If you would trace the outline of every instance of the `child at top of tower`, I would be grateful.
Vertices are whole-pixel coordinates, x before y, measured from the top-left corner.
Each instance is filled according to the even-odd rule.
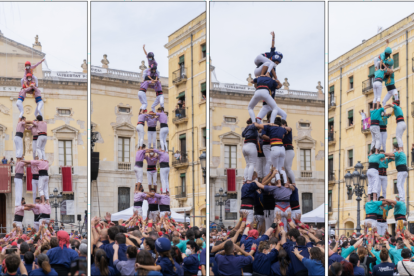
[[[31,74],[34,80],[37,88],[38,86],[38,80],[36,76],[34,76],[34,69],[44,61],[45,59],[43,58],[42,60],[37,63],[33,65],[31,65],[31,62],[27,61],[26,60],[24,71],[24,76],[21,80],[21,85],[23,86],[24,82],[25,84],[27,80],[27,74]]]

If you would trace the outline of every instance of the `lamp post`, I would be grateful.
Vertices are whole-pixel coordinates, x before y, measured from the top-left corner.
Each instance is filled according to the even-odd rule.
[[[92,153],[93,151],[95,144],[98,140],[98,132],[95,132],[91,131],[91,149]]]
[[[222,207],[224,204],[223,197],[227,197],[227,193],[224,193],[223,195],[223,189],[221,188],[220,187],[219,192],[215,196],[218,200],[218,202],[217,202],[220,207],[220,211],[219,222],[218,227],[219,225],[219,229],[222,229],[224,226],[222,218]]]
[[[54,229],[56,232],[59,231],[58,220],[57,213],[57,209],[60,208],[61,202],[62,204],[63,196],[60,194],[58,194],[58,189],[54,187],[53,194],[50,194],[49,198],[54,200],[50,200],[50,206],[53,208],[55,208],[55,218]]]
[[[363,166],[360,162],[359,160],[355,167],[354,173],[353,171],[352,175],[349,170],[344,177],[345,179],[345,183],[348,191],[348,195],[351,194],[355,194],[357,197],[357,221],[356,232],[359,237],[361,235],[360,216],[360,203],[362,195],[366,193],[364,189],[366,180],[366,175],[362,174]],[[351,188],[353,184],[354,188]]]
[[[204,183],[206,183],[206,153],[204,150],[203,153],[199,156],[201,157],[199,157],[202,170],[203,175]]]

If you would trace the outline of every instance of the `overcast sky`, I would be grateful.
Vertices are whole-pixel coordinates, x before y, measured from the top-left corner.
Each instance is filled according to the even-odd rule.
[[[87,2],[82,2],[0,2],[0,29],[5,37],[9,38],[27,46],[31,47],[35,40],[37,34],[42,45],[42,50],[46,55],[46,61],[49,68],[54,71],[63,71],[82,72],[81,66],[84,59],[87,59]]]
[[[361,40],[367,40],[377,34],[378,27],[385,29],[393,25],[414,12],[414,2],[349,2],[345,3],[341,2],[329,2],[329,62],[351,50],[363,42]]]
[[[104,54],[108,54],[109,68],[138,72],[142,60],[147,60],[142,48],[145,43],[147,52],[153,52],[155,56],[161,76],[168,76],[168,51],[164,46],[168,41],[168,36],[180,28],[205,11],[206,6],[205,2],[106,2],[91,2],[91,50],[92,48],[91,65],[100,66]]]
[[[275,42],[276,50],[283,53],[283,61],[277,68],[278,79],[283,83],[284,79],[288,78],[291,89],[310,91],[317,91],[316,87],[318,82],[324,83],[324,2],[318,2],[307,3],[281,2],[210,2],[210,52],[212,63],[215,67],[217,79],[221,82],[228,83],[247,84],[246,79],[249,73],[253,74],[255,68],[254,59],[259,54],[270,51],[271,41],[270,31],[275,31]]]

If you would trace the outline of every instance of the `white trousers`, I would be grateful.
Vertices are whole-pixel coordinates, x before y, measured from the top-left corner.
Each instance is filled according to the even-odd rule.
[[[43,218],[39,220],[39,225],[43,225],[42,224],[44,220],[46,226],[48,226],[46,225],[50,223],[50,218]]]
[[[382,105],[385,106],[387,101],[393,96],[394,96],[395,100],[398,100],[398,93],[397,89],[393,89],[389,91],[388,91],[383,100]]]
[[[286,232],[288,231],[287,226],[288,223],[287,222],[288,213],[291,212],[291,208],[290,207],[288,208],[284,211],[283,211],[280,209],[276,207],[275,206],[274,212],[276,217],[277,214],[281,214],[281,221],[282,221],[284,225],[284,229]]]
[[[157,185],[157,171],[155,170],[153,171],[147,171],[148,186],[149,185]]]
[[[272,159],[271,146],[269,145],[263,145],[263,152],[265,156],[266,160],[266,163],[264,169],[264,174],[265,176],[269,174],[270,170],[270,166],[272,163]]]
[[[148,138],[148,148],[154,148],[155,150],[156,146],[156,142],[157,132],[155,131],[149,131],[147,132]]]
[[[278,110],[277,104],[276,103],[274,99],[272,98],[267,89],[260,89],[255,91],[255,93],[249,103],[248,107],[248,111],[250,116],[252,120],[252,122],[255,122],[255,114],[253,109],[257,104],[259,102],[264,100],[270,107],[272,111],[270,122],[273,123],[276,117]]]
[[[19,100],[16,101],[16,105],[20,112],[19,117],[20,118],[22,118],[24,113],[23,102],[23,101],[19,99]]]
[[[37,152],[37,140],[33,140],[32,143],[33,157],[33,159],[35,159]]]
[[[14,178],[15,188],[15,206],[21,206],[22,197],[23,193],[23,183],[22,179],[20,179]]]
[[[387,222],[378,222],[377,220],[377,233],[381,236],[385,235],[385,233],[387,230],[388,226]]]
[[[45,148],[47,141],[47,136],[39,136],[37,142],[37,153],[39,157],[39,159],[43,159],[46,160],[45,152]]]
[[[263,105],[257,116],[256,120],[259,123],[261,123],[262,119],[267,115],[267,113],[272,111],[271,107],[267,104],[268,105]],[[277,112],[277,116],[281,116],[282,119],[286,120],[287,116],[287,113],[282,109],[278,106],[277,107],[278,111]],[[260,118],[260,120],[258,119],[257,118]]]
[[[285,148],[282,146],[275,146],[271,147],[271,153],[272,163],[274,167],[278,170],[278,174],[281,173],[282,169],[283,165],[284,167],[285,152]]]
[[[136,176],[137,182],[137,183],[141,183],[142,185],[143,179],[143,169],[142,167],[134,166],[134,171]]]
[[[16,224],[16,228],[17,227],[21,229],[24,228],[22,226],[22,222],[18,222],[14,221],[12,222]]]
[[[246,222],[252,223],[254,219],[254,210],[252,209],[245,209],[241,208],[240,210],[248,213],[247,214]]]
[[[140,124],[139,123],[136,127],[136,128],[138,135],[138,145],[140,148],[143,144],[145,132],[144,129],[144,125]]]
[[[160,211],[150,211],[149,214],[149,219],[154,220],[152,221],[156,221],[157,220],[157,216],[160,215]]]
[[[371,193],[376,193],[378,192],[379,180],[379,174],[378,170],[377,170],[373,168],[367,170],[368,184],[368,195],[373,194]]]
[[[160,142],[161,150],[169,151],[168,150],[167,139],[169,131],[169,128],[167,127],[162,127],[164,128],[160,128]]]
[[[396,134],[396,139],[399,147],[404,147],[402,137],[406,129],[406,123],[403,121],[397,123]]]
[[[259,64],[263,64],[258,68],[256,68],[254,72],[256,77],[260,76],[261,75],[261,71],[263,66],[267,66],[268,68],[268,70],[269,74],[274,67],[275,65],[275,63],[268,58],[261,54],[257,56],[254,61],[255,65],[258,66]]]
[[[381,147],[386,153],[386,143],[387,137],[387,135],[388,137],[387,132],[380,132],[380,139],[381,143]]]
[[[38,222],[34,222],[34,230],[35,228],[37,232],[38,231],[40,226],[40,219]]]
[[[295,154],[294,150],[285,150],[285,156],[284,167],[288,177],[291,179],[292,183],[295,183],[295,178],[294,173],[292,169],[292,165]]]
[[[36,201],[35,200],[37,196],[38,192],[38,188],[39,180],[32,179],[32,189],[33,199],[33,203],[34,205]]]
[[[169,177],[170,167],[165,167],[167,168],[160,168],[160,175],[162,187],[161,191],[163,192],[165,191],[169,191]]]
[[[39,176],[38,188],[39,196],[44,196],[46,200],[49,199],[48,185],[49,181],[49,176]]]
[[[16,152],[16,157],[18,158],[22,158],[23,156],[23,140],[22,138],[18,136],[14,136],[14,141]]]
[[[264,210],[264,212],[265,226],[266,230],[270,228],[274,220],[275,216],[274,210]]]
[[[404,201],[405,203],[405,189],[404,189],[406,178],[408,177],[408,173],[407,171],[397,172],[397,187],[400,199],[400,201]]]
[[[142,216],[142,207],[134,206],[133,210],[134,208],[134,211],[138,211],[138,215],[141,216]]]
[[[157,96],[154,102],[151,107],[151,109],[155,114],[156,110],[155,112],[155,108],[159,103],[161,107],[164,107],[164,96],[163,94],[158,96]]]
[[[372,228],[377,227],[377,220],[375,219],[376,220],[372,219],[365,219],[365,227],[369,226],[368,225],[368,223],[370,223]]]
[[[379,175],[379,182],[377,196],[378,198],[381,194],[381,188],[382,190],[382,195],[385,199],[386,197],[387,181],[387,176],[383,176]]]
[[[266,175],[264,174],[266,163],[266,157],[257,157],[257,160],[254,167],[255,171],[257,172],[258,178],[262,178]],[[244,171],[246,172],[246,170]],[[246,173],[244,174],[246,175]]]
[[[170,211],[160,211],[160,218],[165,217],[166,214],[171,213]]]
[[[242,152],[246,162],[246,167],[244,171],[244,180],[247,181],[251,181],[254,171],[254,167],[257,161],[257,151],[256,144],[252,143],[246,143],[243,145]]]
[[[382,86],[382,82],[379,81],[375,81],[373,84],[374,97],[373,101],[374,105],[376,102],[380,102],[381,100]]]
[[[37,102],[37,106],[35,110],[35,114],[34,114],[37,118],[37,115],[41,115],[43,118],[43,115],[41,111],[41,108],[42,110],[44,103],[42,99],[41,101]]]
[[[372,136],[372,141],[371,148],[375,146],[375,148],[379,150],[381,145],[380,127],[377,125],[372,125],[371,124],[370,129]]]
[[[139,91],[138,93],[138,97],[141,103],[141,105],[140,109],[145,110],[146,110],[147,106],[147,100],[146,93],[142,91]]]

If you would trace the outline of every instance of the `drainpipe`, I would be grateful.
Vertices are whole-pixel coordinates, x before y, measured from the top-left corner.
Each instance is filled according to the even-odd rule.
[[[406,118],[407,122],[406,137],[407,158],[410,154],[409,147],[409,119],[409,104],[408,87],[409,89],[408,82],[408,64],[409,66],[408,59],[408,30],[406,30]],[[407,196],[406,200],[407,212],[408,216],[410,212],[409,210],[410,208],[410,204],[409,197],[410,199],[409,192],[409,174],[408,174],[406,183],[406,190]],[[409,221],[407,227],[409,230],[410,228]]]
[[[194,109],[193,82],[193,34],[191,34],[191,98],[192,118],[192,164],[192,181],[193,201],[193,226],[195,226],[195,183],[195,172],[194,165],[195,167],[194,146]]]
[[[338,217],[337,226],[338,230],[340,227],[339,223],[340,217],[340,203],[341,199],[340,198],[340,187],[341,179],[340,181],[341,165],[341,140],[342,120],[342,74],[342,66],[340,69],[340,102],[339,129],[339,154],[338,173]],[[338,237],[339,235],[339,229],[338,231]]]

